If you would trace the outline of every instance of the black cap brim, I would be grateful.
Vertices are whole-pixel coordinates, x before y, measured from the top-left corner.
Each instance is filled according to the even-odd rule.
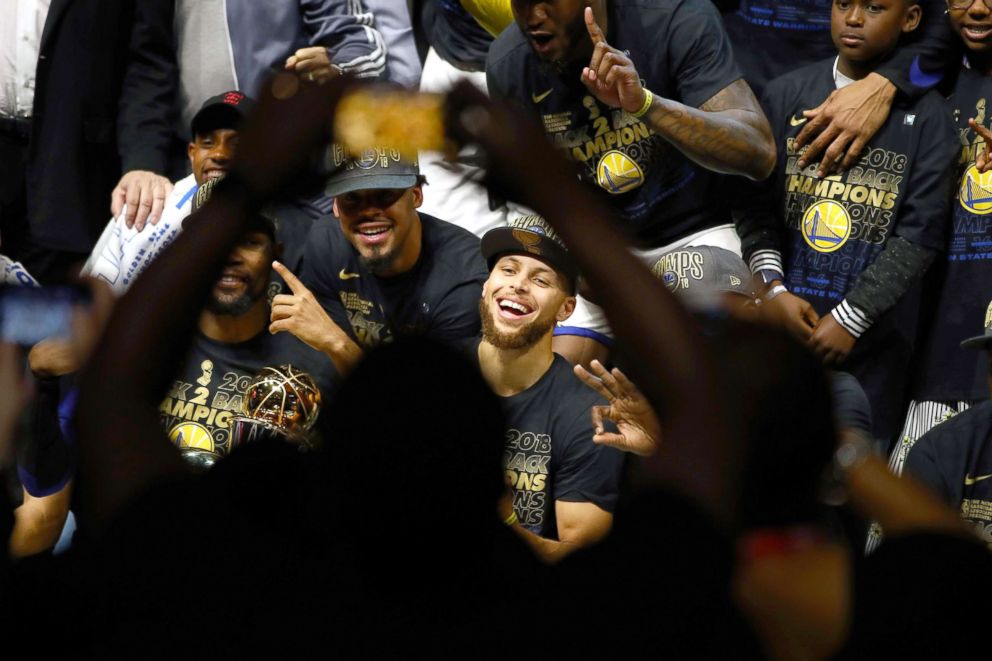
[[[331,198],[351,192],[362,190],[387,189],[410,189],[418,183],[418,175],[409,173],[399,174],[384,174],[366,175],[360,172],[353,174],[349,172],[342,176],[332,177],[325,187],[325,194]]]
[[[575,294],[579,274],[577,266],[565,248],[543,235],[512,227],[503,227],[488,231],[483,237],[481,243],[481,252],[491,271],[500,256],[513,253],[531,256],[548,264],[566,276],[571,293]],[[539,237],[539,243],[530,248],[517,239],[516,233],[524,233]]]
[[[992,343],[992,335],[982,335],[966,339],[960,343],[960,348],[971,349],[976,349],[981,350],[989,348],[990,343]]]

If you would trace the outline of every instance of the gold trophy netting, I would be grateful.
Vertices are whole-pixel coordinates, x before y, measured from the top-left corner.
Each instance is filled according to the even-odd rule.
[[[276,428],[290,437],[299,437],[304,435],[311,429],[317,418],[321,403],[320,392],[313,379],[309,374],[291,365],[283,365],[276,367],[265,367],[252,379],[247,388],[243,399],[242,412],[245,417]]]

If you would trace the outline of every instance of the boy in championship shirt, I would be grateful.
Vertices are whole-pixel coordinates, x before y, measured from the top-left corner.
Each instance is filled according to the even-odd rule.
[[[915,100],[898,96],[886,123],[863,150],[855,166],[842,173],[818,177],[819,162],[798,166],[804,153],[795,147],[795,139],[807,120],[802,113],[834,90],[865,77],[895,49],[902,35],[916,29],[922,10],[911,0],[836,0],[832,9],[831,34],[839,56],[790,73],[770,83],[764,100],[779,150],[778,168],[759,194],[740,205],[737,218],[744,255],[752,270],[766,285],[763,297],[766,310],[827,361],[857,376],[872,403],[875,437],[888,440],[898,431],[907,393],[908,365],[914,347],[919,304],[919,280],[945,242],[947,195],[956,140],[950,120],[937,93],[930,92]]]
[[[939,286],[934,308],[928,316],[907,417],[900,441],[891,458],[890,465],[898,474],[914,442],[934,426],[988,396],[986,365],[971,352],[960,349],[960,344],[984,318],[987,303],[992,297],[992,174],[985,172],[992,135],[987,128],[992,122],[992,108],[987,104],[992,97],[992,8],[983,1],[953,0],[947,4],[949,21],[966,48],[966,56],[948,100],[960,141],[954,144],[959,150],[956,164],[957,190],[951,205],[952,220],[946,256],[935,264],[934,282]]]

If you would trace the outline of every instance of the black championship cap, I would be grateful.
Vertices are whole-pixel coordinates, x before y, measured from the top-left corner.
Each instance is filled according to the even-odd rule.
[[[203,134],[221,128],[238,128],[242,122],[250,113],[254,106],[254,101],[239,91],[230,91],[208,98],[194,116],[191,122],[191,131],[193,136]]]
[[[752,275],[741,257],[728,250],[710,246],[694,246],[671,251],[662,255],[651,270],[666,286],[674,295],[703,298],[719,293],[731,293],[743,295],[753,300],[758,297],[754,289]]]
[[[562,273],[569,279],[570,293],[575,293],[579,274],[578,266],[555,231],[542,216],[530,215],[511,220],[507,226],[490,230],[483,237],[481,243],[481,251],[491,271],[500,256],[509,253],[520,253],[530,255],[547,263]]]
[[[376,189],[408,189],[420,183],[422,179],[417,163],[403,159],[398,150],[385,148],[375,148],[366,150],[359,158],[348,158],[339,145],[335,144],[329,149],[327,166],[334,170],[341,169],[328,179],[325,189],[326,196],[334,197],[354,191]]]
[[[986,312],[984,325],[985,329],[984,334],[967,339],[961,342],[961,347],[971,349],[988,349],[990,344],[992,344],[992,304],[991,302]]]

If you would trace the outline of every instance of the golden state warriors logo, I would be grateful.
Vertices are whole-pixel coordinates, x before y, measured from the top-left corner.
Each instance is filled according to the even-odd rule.
[[[982,215],[992,213],[992,171],[981,173],[973,163],[967,170],[962,178],[959,194],[959,202],[963,208],[973,214]]]
[[[828,200],[824,200],[816,203],[805,212],[802,222],[802,234],[808,245],[818,252],[827,253],[838,250],[847,242],[851,232],[851,220],[844,206],[836,202]]]
[[[597,166],[597,182],[603,189],[612,194],[620,194],[625,193],[643,184],[645,178],[642,170],[638,164],[621,151],[613,150],[604,153]]]
[[[193,422],[181,422],[173,427],[170,431],[169,436],[170,440],[178,447],[182,449],[190,448],[211,451],[215,451],[214,441],[210,432],[207,428],[200,424]]]

